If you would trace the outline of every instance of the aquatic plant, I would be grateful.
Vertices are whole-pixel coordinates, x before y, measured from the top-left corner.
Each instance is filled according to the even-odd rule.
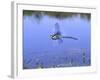
[[[36,62],[37,69],[38,68],[44,68],[43,63],[39,61],[40,62]]]
[[[31,63],[32,59],[26,60],[25,58],[23,61],[23,69],[28,69],[29,67],[27,66]]]
[[[83,60],[83,63],[85,63],[85,53],[84,51],[82,56]]]
[[[71,58],[71,63],[73,66],[73,58]]]

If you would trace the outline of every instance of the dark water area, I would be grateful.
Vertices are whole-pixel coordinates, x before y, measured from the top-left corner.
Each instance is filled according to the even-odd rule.
[[[71,17],[65,17],[67,15],[64,15],[65,13],[61,15],[53,15],[55,14],[51,12],[47,14],[48,13],[41,12],[39,15],[37,10],[35,13],[37,12],[37,14],[31,14],[27,13],[30,15],[23,15],[23,69],[31,69],[46,68],[50,68],[67,67],[75,67],[90,66],[91,64],[91,22],[88,15],[84,13],[85,14],[79,13],[81,14],[76,13],[74,14],[73,12],[73,16],[70,12],[71,15],[68,15]],[[55,24],[58,24],[59,26],[59,31],[61,35],[54,36],[54,39],[57,39],[55,40],[53,40],[51,36],[57,32],[57,30],[55,30]],[[72,39],[68,38],[62,38],[62,36],[71,36],[77,38],[77,40]],[[52,15],[54,16],[49,16]],[[55,38],[56,37],[58,38]],[[59,38],[61,39],[58,39]]]

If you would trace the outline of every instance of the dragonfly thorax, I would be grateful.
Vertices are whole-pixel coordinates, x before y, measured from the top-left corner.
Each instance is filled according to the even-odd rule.
[[[54,35],[56,34],[52,35],[51,34],[51,39],[54,40],[60,39],[61,37],[61,35],[56,35],[58,34]]]

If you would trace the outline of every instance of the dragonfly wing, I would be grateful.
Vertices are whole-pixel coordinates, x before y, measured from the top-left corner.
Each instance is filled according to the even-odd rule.
[[[60,28],[58,23],[56,23],[55,26],[55,33],[59,33],[58,32],[60,33]]]

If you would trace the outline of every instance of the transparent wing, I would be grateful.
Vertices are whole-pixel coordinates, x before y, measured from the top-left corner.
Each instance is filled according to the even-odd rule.
[[[68,39],[78,40],[78,38],[69,36],[62,36],[62,38],[70,38]]]
[[[58,32],[60,33],[60,27],[58,23],[55,23],[55,33],[59,33]]]

